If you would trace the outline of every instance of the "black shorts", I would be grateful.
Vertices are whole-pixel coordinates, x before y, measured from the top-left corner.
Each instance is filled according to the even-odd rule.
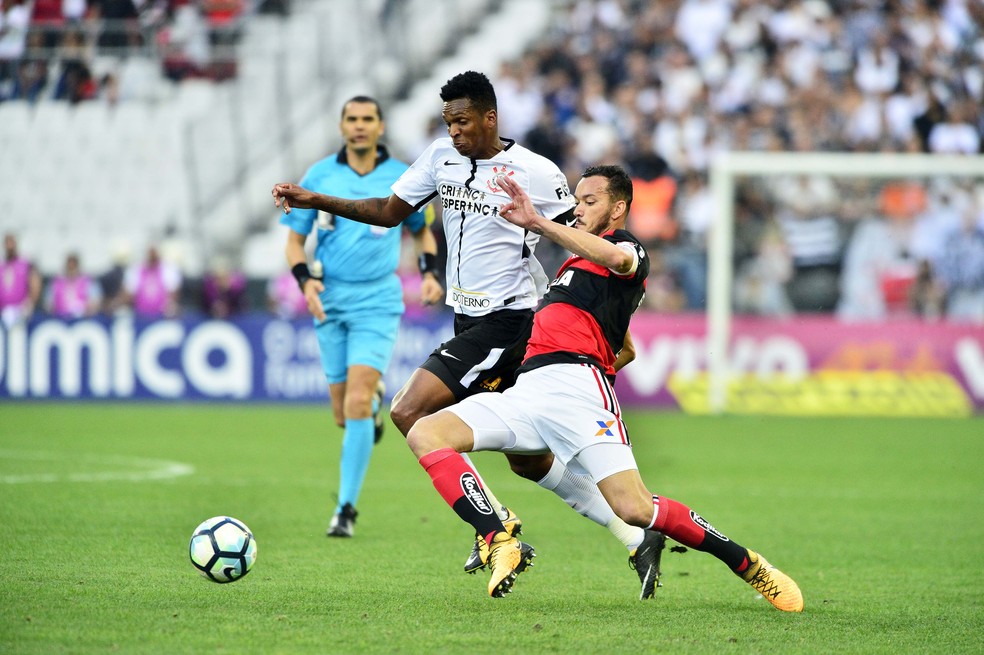
[[[514,384],[516,371],[524,359],[527,344],[532,332],[533,310],[501,310],[481,317],[456,316],[454,326],[455,336],[435,349],[420,367],[436,375],[452,392],[458,401],[477,393],[485,391],[502,391]]]

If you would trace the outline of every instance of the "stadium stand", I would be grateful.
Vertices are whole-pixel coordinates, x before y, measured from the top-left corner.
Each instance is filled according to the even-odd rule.
[[[113,242],[125,237],[137,253],[149,242],[169,238],[187,276],[200,276],[217,252],[240,262],[250,277],[272,278],[283,264],[268,195],[270,181],[299,175],[334,142],[335,109],[346,96],[369,92],[388,103],[388,141],[398,155],[412,159],[435,130],[435,93],[444,80],[466,67],[487,71],[499,90],[503,134],[550,152],[573,180],[587,163],[623,162],[644,180],[654,165],[674,181],[669,215],[660,218],[664,261],[653,268],[667,303],[654,308],[700,310],[707,227],[714,221],[708,197],[708,167],[715,153],[730,150],[814,152],[982,152],[984,143],[984,4],[965,0],[674,0],[656,3],[639,0],[487,0],[463,3],[450,0],[272,0],[243,8],[235,41],[215,50],[196,6],[146,4],[124,47],[91,45],[85,56],[97,85],[94,99],[73,103],[52,99],[62,65],[55,54],[39,101],[0,100],[0,229],[14,229],[47,276],[59,270],[68,249],[84,245],[84,261],[96,271],[111,264]],[[780,191],[804,184],[840,197],[844,183],[820,178],[739,190],[738,274],[760,275],[764,235],[773,271],[793,271],[786,285],[794,297],[767,304],[787,312],[790,304],[853,315],[855,275],[872,276],[870,266],[840,266],[860,224],[887,219],[878,210],[882,187],[871,184],[857,204],[801,206],[802,197]],[[907,219],[943,232],[956,229],[952,208],[972,215],[984,231],[984,190],[979,179],[952,184],[926,183],[922,212]],[[803,267],[780,261],[819,218],[828,238],[836,221],[836,252],[822,285],[796,278]],[[898,252],[918,270],[922,245],[914,235]],[[0,99],[10,98],[12,76],[0,80]],[[233,53],[235,66],[209,66]],[[52,239],[53,224],[67,236]],[[811,288],[825,296],[819,306]],[[960,278],[976,280],[973,269]]]

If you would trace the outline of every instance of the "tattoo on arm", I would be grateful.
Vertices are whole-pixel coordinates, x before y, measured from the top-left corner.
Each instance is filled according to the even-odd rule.
[[[386,198],[352,199],[344,199],[338,198],[328,210],[333,213],[348,218],[374,225],[385,225],[381,222],[384,208],[386,204]]]

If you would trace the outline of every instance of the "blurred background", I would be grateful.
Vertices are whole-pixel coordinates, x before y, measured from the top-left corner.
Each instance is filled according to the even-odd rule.
[[[633,176],[636,191],[628,226],[648,246],[653,262],[645,305],[632,330],[641,351],[620,391],[629,403],[699,412],[720,410],[707,398],[710,244],[725,219],[733,229],[722,287],[726,300],[728,410],[741,412],[966,414],[984,410],[984,3],[977,0],[19,0],[3,0],[0,21],[0,233],[4,233],[0,397],[170,398],[308,400],[324,398],[316,347],[283,254],[285,234],[268,193],[273,182],[298,179],[311,163],[341,148],[337,127],[342,103],[357,93],[377,97],[386,111],[386,142],[396,156],[410,163],[443,129],[438,90],[455,73],[472,68],[488,74],[498,94],[500,133],[557,162],[573,185],[588,164],[621,163]],[[392,392],[449,330],[445,308],[420,308],[415,295],[419,279],[409,248],[403,269],[408,312],[388,384]],[[736,152],[800,154],[822,163],[812,173],[733,174],[733,192],[724,198],[714,194],[715,161]],[[167,268],[164,300],[154,307],[134,307],[132,288],[147,265]],[[824,154],[880,154],[900,165],[873,175]],[[549,273],[567,254],[544,242],[536,253]],[[69,283],[79,285],[70,302],[55,302]],[[934,170],[931,157],[967,162]]]

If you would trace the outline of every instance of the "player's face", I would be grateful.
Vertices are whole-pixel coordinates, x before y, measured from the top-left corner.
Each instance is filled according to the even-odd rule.
[[[489,159],[499,151],[496,118],[496,111],[481,112],[474,108],[469,99],[455,99],[444,103],[442,115],[455,148],[462,156],[478,159]]]
[[[581,178],[575,190],[576,205],[574,212],[577,222],[576,228],[596,235],[601,234],[609,230],[612,223],[612,215],[614,207],[614,202],[608,191],[608,179],[600,176]]]
[[[345,107],[340,125],[340,131],[347,147],[357,152],[375,151],[379,140],[384,132],[384,123],[380,120],[376,104],[368,102],[349,102]]]

